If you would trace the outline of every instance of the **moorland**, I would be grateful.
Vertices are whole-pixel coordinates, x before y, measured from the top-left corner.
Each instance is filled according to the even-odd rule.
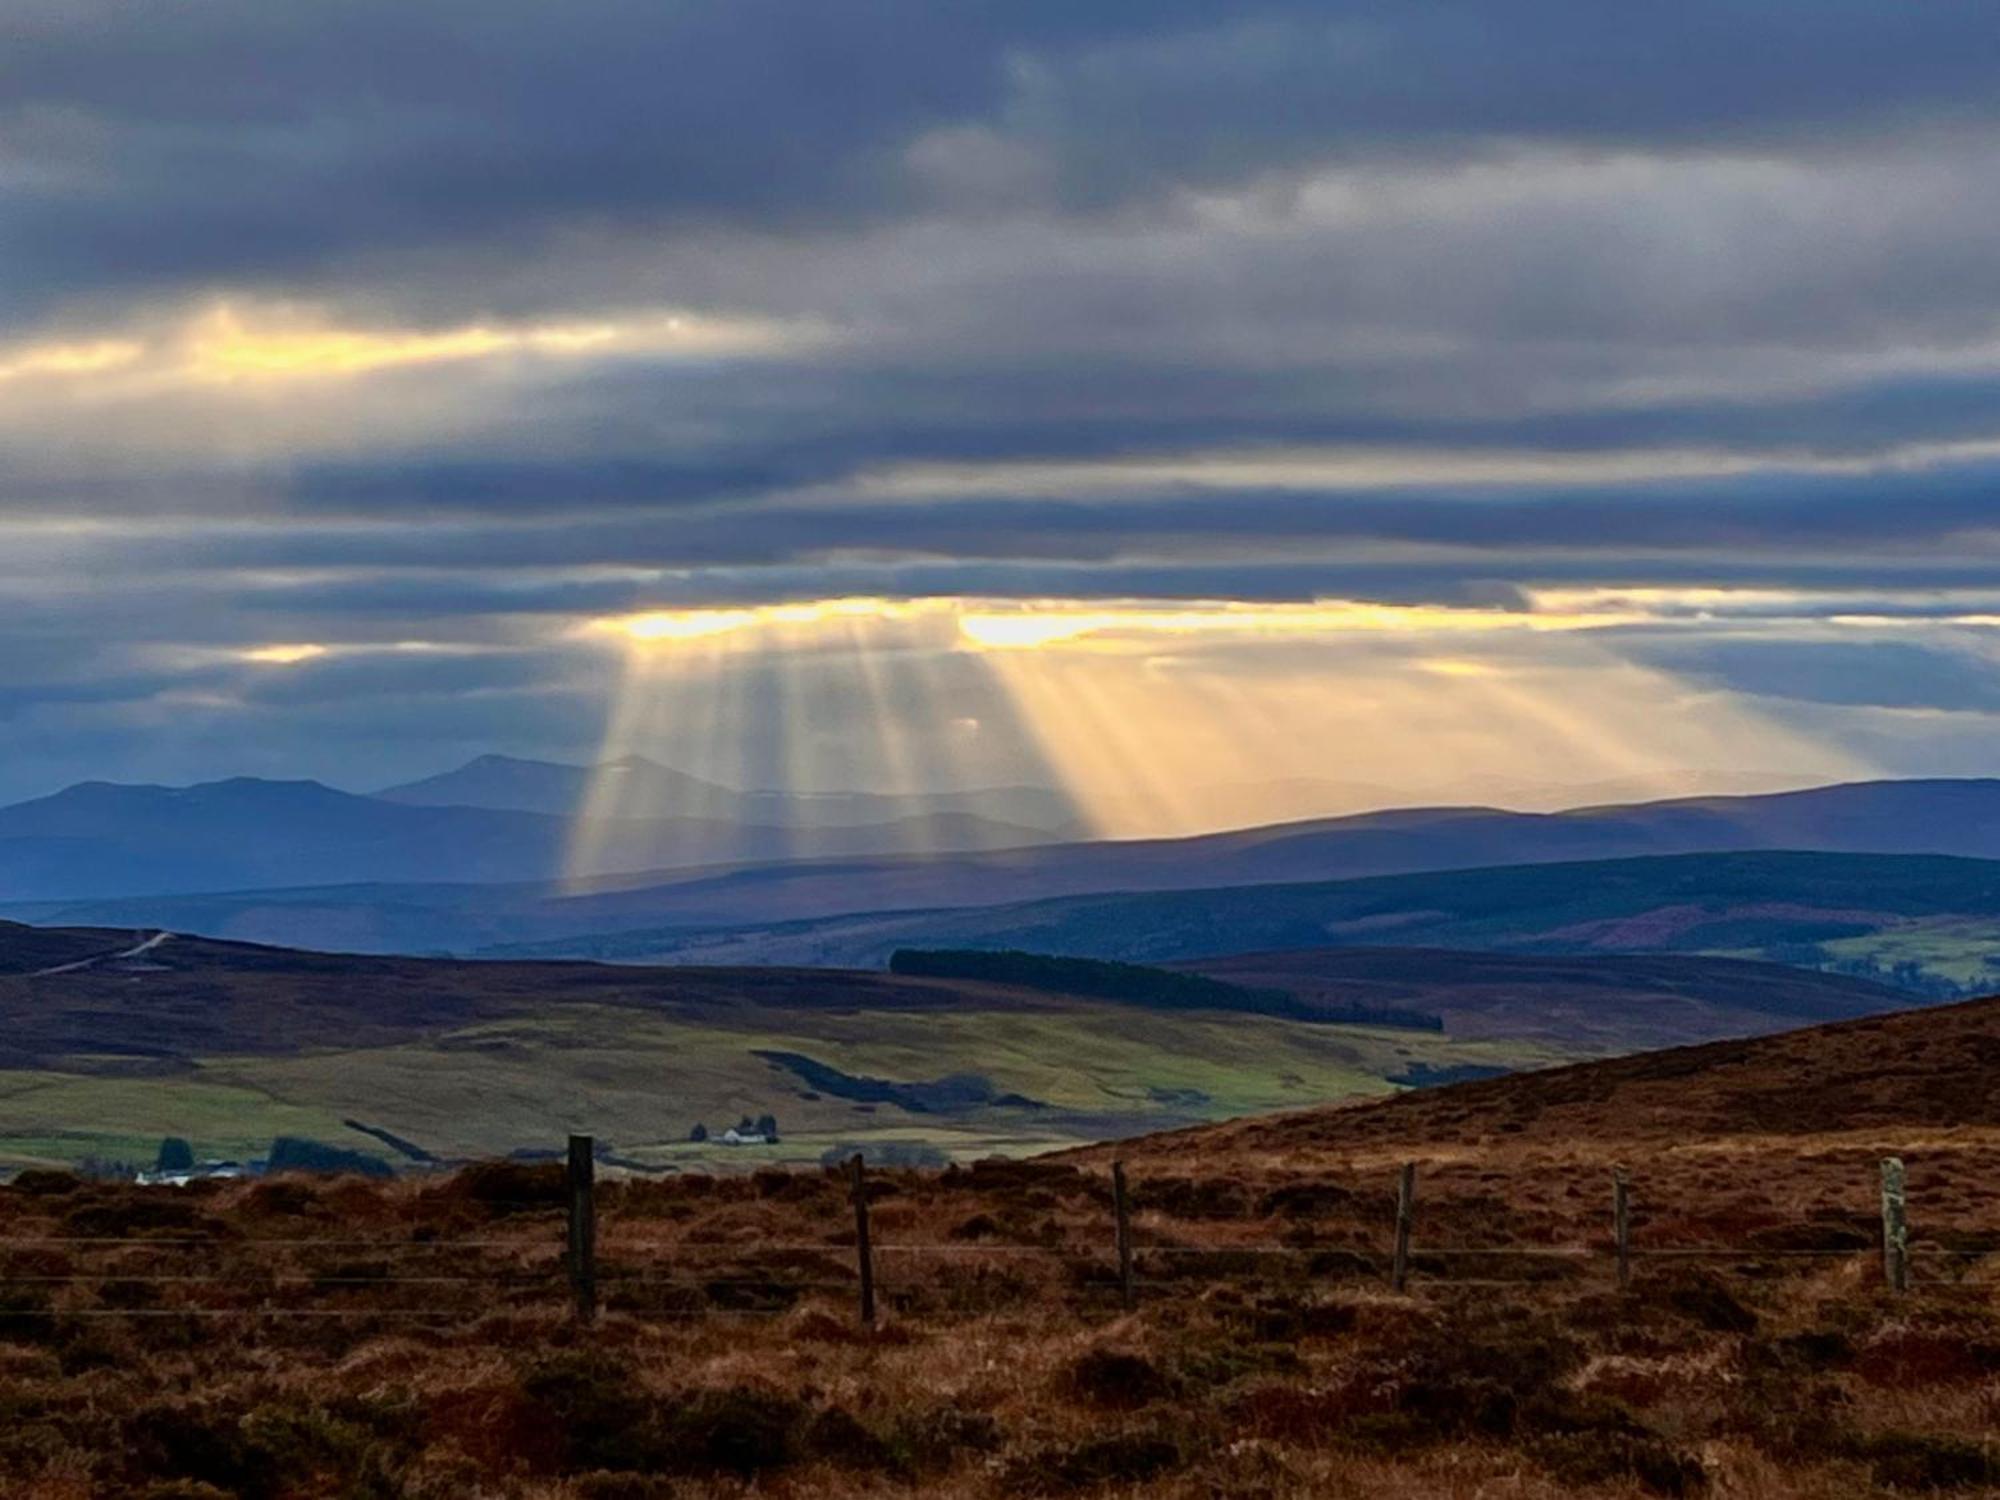
[[[391,1184],[281,1178],[159,1192],[35,1171],[0,1189],[0,1479],[26,1500],[334,1495],[601,1500],[757,1495],[1562,1496],[1840,1496],[1989,1493],[1995,1481],[2000,1261],[2000,999],[1619,1059],[1172,1134],[1035,1161],[869,1174],[865,1184],[880,1280],[877,1322],[858,1318],[853,1191],[835,1171],[611,1180],[598,1188],[599,1317],[579,1323],[564,1274],[562,1169],[513,1162]],[[1908,1165],[1912,1281],[1901,1296],[1884,1285],[1877,1197],[1878,1159],[1893,1152]],[[1112,1236],[1113,1156],[1125,1163],[1133,1209],[1134,1306],[1124,1307]],[[1408,1285],[1389,1286],[1396,1169],[1409,1162],[1417,1183]],[[1631,1174],[1633,1275],[1621,1289],[1611,1253],[1611,1175]]]

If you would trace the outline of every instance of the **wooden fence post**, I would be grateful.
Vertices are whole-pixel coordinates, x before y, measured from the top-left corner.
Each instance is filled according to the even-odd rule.
[[[591,1324],[597,1313],[594,1183],[594,1138],[587,1135],[571,1134],[568,1143],[567,1180],[569,1192],[568,1215],[568,1266],[577,1321]]]
[[[1399,1171],[1394,1246],[1391,1283],[1393,1292],[1402,1293],[1407,1288],[1413,1222],[1416,1167],[1414,1163],[1404,1163]]]
[[[1628,1289],[1631,1281],[1630,1246],[1630,1207],[1629,1174],[1625,1168],[1621,1167],[1614,1170],[1613,1189],[1613,1223],[1616,1259],[1617,1284],[1621,1291]]]
[[[1128,1196],[1125,1169],[1122,1161],[1113,1161],[1112,1172],[1116,1243],[1122,1306],[1129,1313],[1136,1305]]]
[[[1881,1161],[1881,1204],[1883,1235],[1883,1260],[1885,1281],[1891,1293],[1902,1294],[1908,1289],[1908,1238],[1904,1165],[1900,1158],[1888,1157]]]
[[[857,1151],[850,1161],[853,1205],[855,1213],[861,1322],[872,1329],[876,1321],[875,1281],[870,1233],[864,1157]]]

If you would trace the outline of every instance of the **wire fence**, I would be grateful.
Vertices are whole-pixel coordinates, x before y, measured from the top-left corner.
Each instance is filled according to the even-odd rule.
[[[1052,1285],[1081,1304],[1112,1302],[1120,1311],[1227,1283],[1297,1285],[1374,1280],[1403,1295],[1429,1288],[1519,1288],[1584,1274],[1628,1289],[1648,1265],[1868,1262],[1876,1283],[1891,1292],[2000,1292],[1980,1263],[2000,1253],[2000,1237],[1951,1236],[1951,1244],[1910,1244],[1901,1161],[1881,1163],[1881,1226],[1874,1243],[1822,1247],[1647,1243],[1634,1239],[1629,1179],[1617,1174],[1602,1236],[1568,1244],[1431,1244],[1420,1237],[1416,1168],[1407,1164],[1396,1176],[1396,1215],[1387,1244],[1174,1243],[1136,1225],[1122,1162],[1113,1166],[1109,1210],[1093,1244],[877,1241],[871,1222],[871,1183],[859,1156],[848,1165],[846,1216],[822,1240],[659,1242],[657,1222],[613,1217],[600,1225],[592,1141],[577,1136],[563,1180],[563,1202],[486,1202],[506,1213],[513,1233],[452,1236],[416,1226],[371,1237],[221,1233],[0,1234],[0,1339],[41,1320],[295,1320],[449,1324],[520,1315],[590,1323],[604,1311],[642,1320],[784,1317],[814,1299],[852,1302],[860,1323],[874,1325],[882,1298],[898,1309],[988,1311]]]

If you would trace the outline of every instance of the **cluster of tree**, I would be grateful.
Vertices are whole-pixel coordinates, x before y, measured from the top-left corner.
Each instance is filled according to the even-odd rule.
[[[391,1177],[395,1175],[389,1163],[375,1156],[305,1138],[280,1136],[273,1141],[267,1163],[269,1172],[298,1171],[322,1173],[347,1173],[375,1177]]]
[[[1946,1000],[1978,997],[1991,991],[1991,983],[1962,983],[1928,969],[1919,961],[1904,959],[1885,965],[1872,954],[1858,958],[1833,961],[1820,966],[1831,972],[1867,980],[1928,998]]]
[[[890,956],[891,973],[921,977],[967,979],[1024,986],[1062,993],[1126,1002],[1157,1009],[1209,1009],[1267,1015],[1306,1022],[1369,1025],[1442,1032],[1441,1016],[1404,1008],[1316,1003],[1285,990],[1237,985],[1205,976],[1120,962],[1051,956],[1015,950],[934,950],[898,949]]]

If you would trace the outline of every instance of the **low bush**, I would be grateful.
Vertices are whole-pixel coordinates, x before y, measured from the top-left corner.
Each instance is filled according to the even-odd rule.
[[[1593,1431],[1552,1434],[1537,1438],[1528,1445],[1529,1454],[1567,1489],[1632,1481],[1656,1495],[1680,1497],[1702,1494],[1709,1486],[1709,1477],[1698,1457],[1655,1436]]]
[[[801,1403],[787,1396],[751,1388],[697,1391],[670,1410],[665,1419],[664,1467],[685,1472],[734,1474],[745,1478],[790,1465],[801,1456],[808,1411]]]
[[[1881,1433],[1857,1443],[1858,1455],[1869,1462],[1875,1484],[1897,1491],[1930,1491],[1979,1487],[1983,1490],[2000,1480],[2000,1465],[1982,1444],[1958,1437],[1910,1433]]]
[[[555,1163],[528,1163],[502,1160],[476,1163],[458,1172],[441,1191],[483,1206],[497,1215],[565,1206],[569,1200],[566,1167]]]
[[[1112,1410],[1132,1410],[1174,1395],[1175,1382],[1148,1358],[1133,1352],[1100,1348],[1087,1351],[1070,1363],[1065,1372],[1065,1385],[1076,1398],[1091,1406]]]
[[[946,1469],[967,1454],[992,1454],[1002,1446],[1003,1434],[998,1423],[988,1414],[963,1410],[955,1406],[939,1405],[902,1413],[891,1422],[886,1438],[896,1468],[921,1474]]]
[[[1007,1493],[1043,1494],[1078,1490],[1114,1484],[1129,1486],[1144,1484],[1186,1464],[1188,1458],[1179,1440],[1161,1431],[1147,1429],[1114,1433],[1085,1439],[1073,1444],[1050,1444],[1017,1457],[1005,1470],[1003,1488]]]
[[[567,1351],[537,1363],[522,1374],[521,1385],[532,1421],[552,1439],[559,1471],[569,1473],[597,1470],[635,1470],[659,1467],[664,1454],[655,1405],[643,1394],[635,1371],[621,1360],[598,1351]]]

